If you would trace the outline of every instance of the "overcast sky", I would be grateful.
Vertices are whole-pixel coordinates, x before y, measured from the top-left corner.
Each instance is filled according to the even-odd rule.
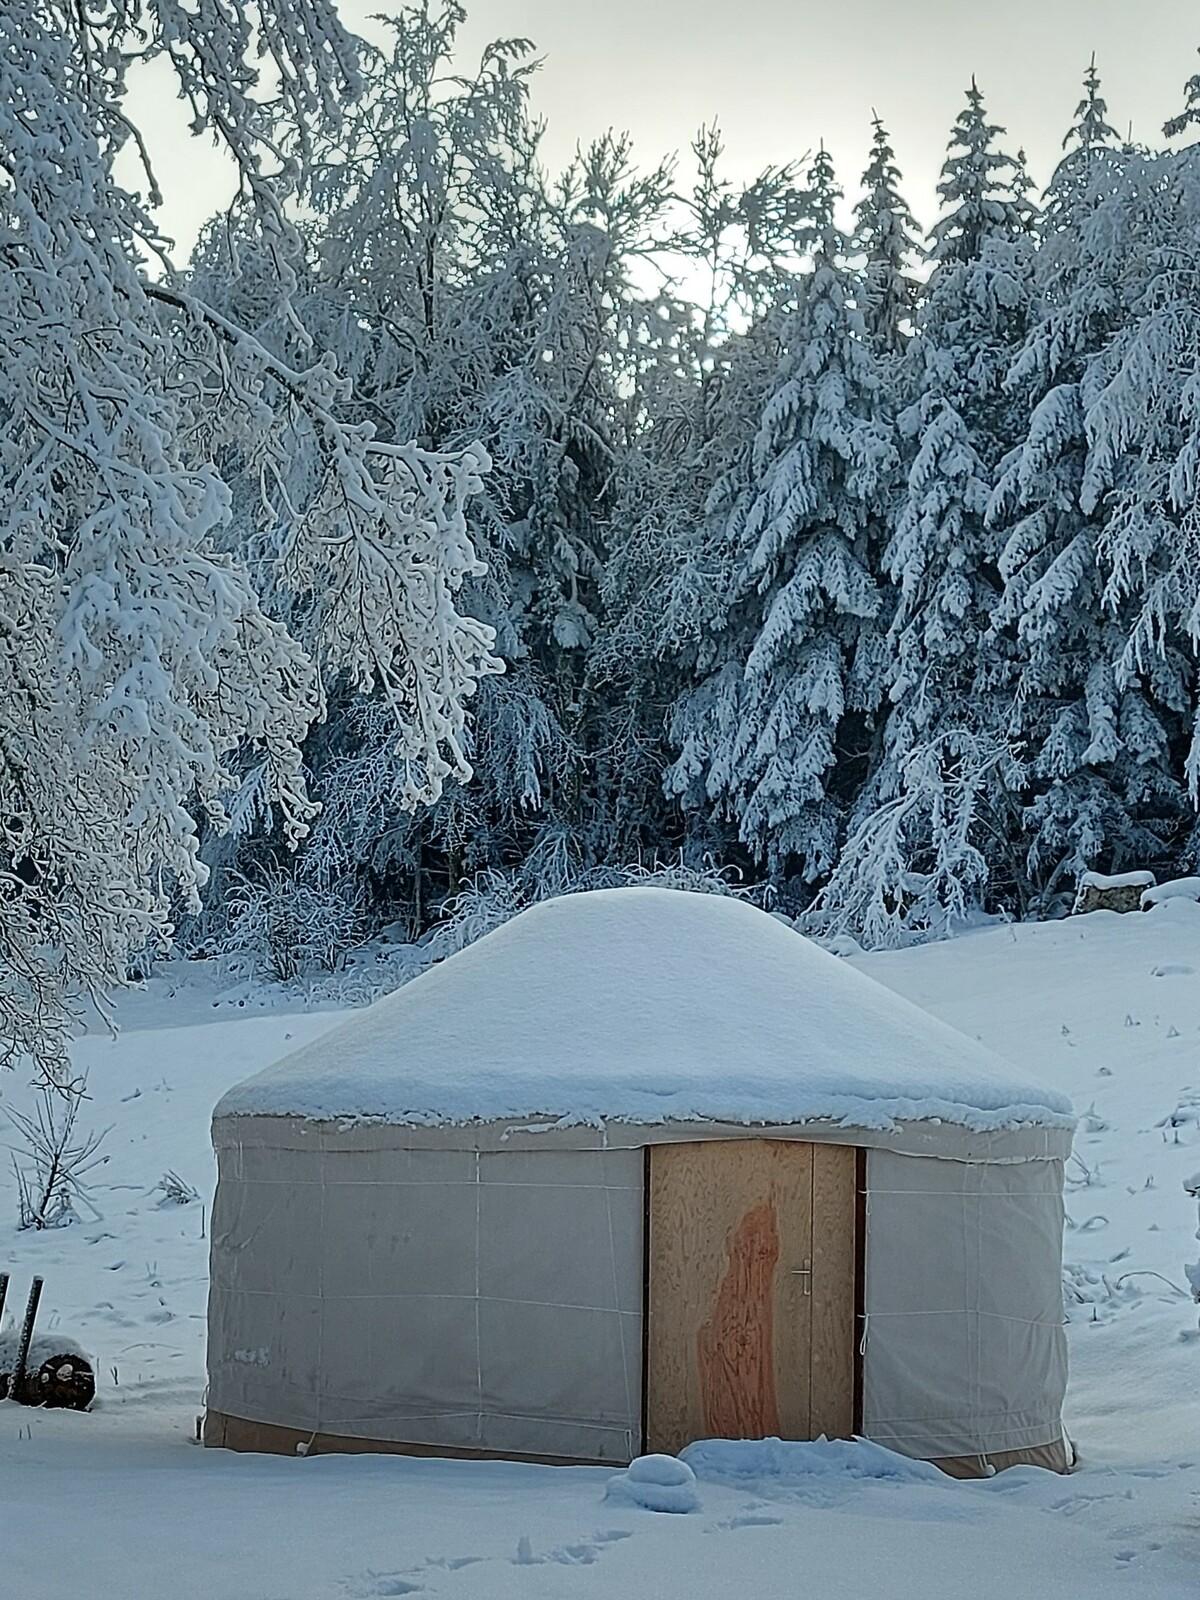
[[[630,131],[645,166],[669,151],[684,151],[698,126],[717,118],[725,134],[730,177],[747,179],[762,167],[802,156],[824,139],[851,199],[864,163],[873,107],[891,130],[910,203],[924,226],[935,215],[937,178],[949,132],[972,74],[977,76],[993,120],[1008,128],[1010,147],[1024,146],[1039,184],[1048,177],[1078,98],[1081,74],[1095,51],[1113,125],[1147,143],[1160,139],[1162,122],[1182,107],[1184,83],[1197,68],[1200,16],[1189,0],[826,0],[511,0],[466,0],[471,19],[463,37],[462,66],[472,64],[485,40],[514,35],[531,37],[545,61],[534,87],[534,108],[548,120],[545,156],[555,165],[609,126]],[[168,198],[167,219],[182,246],[190,242],[200,221],[226,198],[227,179],[215,159],[183,134],[182,119],[163,96],[146,100]],[[387,0],[342,0],[347,24],[361,28],[370,13],[388,10]]]

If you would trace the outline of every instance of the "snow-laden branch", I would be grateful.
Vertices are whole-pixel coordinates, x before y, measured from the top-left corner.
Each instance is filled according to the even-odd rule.
[[[283,297],[289,294],[287,224],[280,195],[303,182],[307,128],[336,113],[339,95],[353,91],[355,53],[326,0],[264,0],[254,8],[223,0],[99,0],[82,8],[49,0],[10,0],[0,20],[0,793],[0,1059],[32,1058],[50,1079],[66,1082],[71,999],[122,980],[130,956],[167,932],[173,904],[195,904],[206,875],[198,855],[197,816],[222,829],[243,750],[256,749],[266,797],[296,842],[316,811],[305,790],[299,747],[323,705],[321,669],[384,691],[395,717],[409,805],[435,797],[447,775],[466,776],[465,703],[493,662],[490,630],[454,609],[459,585],[480,570],[463,515],[488,463],[480,449],[443,454],[375,443],[368,428],[339,418],[346,387],[327,358],[290,368],[232,322],[183,290],[169,268],[153,283],[142,267],[144,249],[161,247],[150,212],[113,179],[112,160],[131,134],[123,108],[128,47],[140,35],[144,55],[168,55],[197,117],[233,154]],[[312,430],[322,474],[319,490],[288,530],[285,573],[320,615],[315,654],[264,611],[246,570],[222,548],[233,500],[219,463],[231,436],[267,454],[278,445],[280,408]],[[269,58],[277,82],[269,112],[257,97],[256,53]]]

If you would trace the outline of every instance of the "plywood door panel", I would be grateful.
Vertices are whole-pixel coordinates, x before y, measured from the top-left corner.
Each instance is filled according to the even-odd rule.
[[[750,1139],[655,1146],[650,1152],[647,1327],[647,1449],[674,1452],[693,1439],[707,1437],[810,1437],[811,1295],[807,1292],[812,1261],[813,1146],[801,1143]]]
[[[812,1308],[810,1436],[850,1437],[854,1430],[855,1399],[856,1231],[856,1151],[849,1147],[815,1144],[813,1150],[813,1225],[811,1303]]]

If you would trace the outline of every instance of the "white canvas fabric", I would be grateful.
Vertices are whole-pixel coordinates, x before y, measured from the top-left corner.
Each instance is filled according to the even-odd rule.
[[[228,1119],[216,1127],[220,1174],[212,1226],[208,1403],[213,1412],[311,1434],[513,1454],[624,1462],[641,1449],[644,1151],[405,1149],[389,1127],[322,1129],[285,1119]],[[1057,1443],[1067,1373],[1061,1289],[1062,1163],[1056,1160],[997,1163],[907,1157],[876,1149],[867,1155],[863,1432],[881,1444],[921,1459],[985,1457]]]
[[[316,1434],[513,1454],[560,1456],[624,1463],[639,1451],[641,1429],[643,1160],[640,1152],[504,1153],[288,1145],[269,1136],[221,1145],[219,1181],[212,1222],[212,1271],[209,1310],[209,1409],[232,1416]]]
[[[1068,1374],[1060,1264],[1064,1219],[1062,1163],[1056,1160],[994,1165],[913,1158],[875,1149],[867,1157],[863,1430],[868,1438],[904,1454],[927,1459],[991,1454],[1055,1443],[1062,1437],[1061,1408]]]

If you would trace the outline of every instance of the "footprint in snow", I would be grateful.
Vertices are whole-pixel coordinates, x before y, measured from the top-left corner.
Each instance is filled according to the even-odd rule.
[[[531,1541],[527,1535],[521,1535],[512,1564],[524,1566],[557,1563],[563,1565],[589,1565],[595,1562],[601,1552],[601,1546],[591,1542],[582,1542],[558,1547],[543,1553],[534,1553]]]
[[[380,1600],[384,1597],[404,1596],[421,1592],[422,1586],[396,1573],[372,1572],[365,1574],[363,1578],[354,1581],[355,1586],[348,1587],[346,1591],[351,1600]]]
[[[590,1565],[597,1559],[599,1552],[596,1546],[588,1543],[581,1543],[561,1547],[549,1553],[548,1559],[566,1565]]]
[[[768,1527],[781,1526],[785,1520],[781,1517],[759,1512],[747,1512],[721,1518],[707,1524],[702,1531],[706,1534],[722,1534],[745,1528]]]
[[[1066,1516],[1074,1516],[1089,1509],[1093,1506],[1113,1498],[1110,1494],[1082,1494],[1067,1497],[1061,1500],[1051,1502],[1047,1509]]]

